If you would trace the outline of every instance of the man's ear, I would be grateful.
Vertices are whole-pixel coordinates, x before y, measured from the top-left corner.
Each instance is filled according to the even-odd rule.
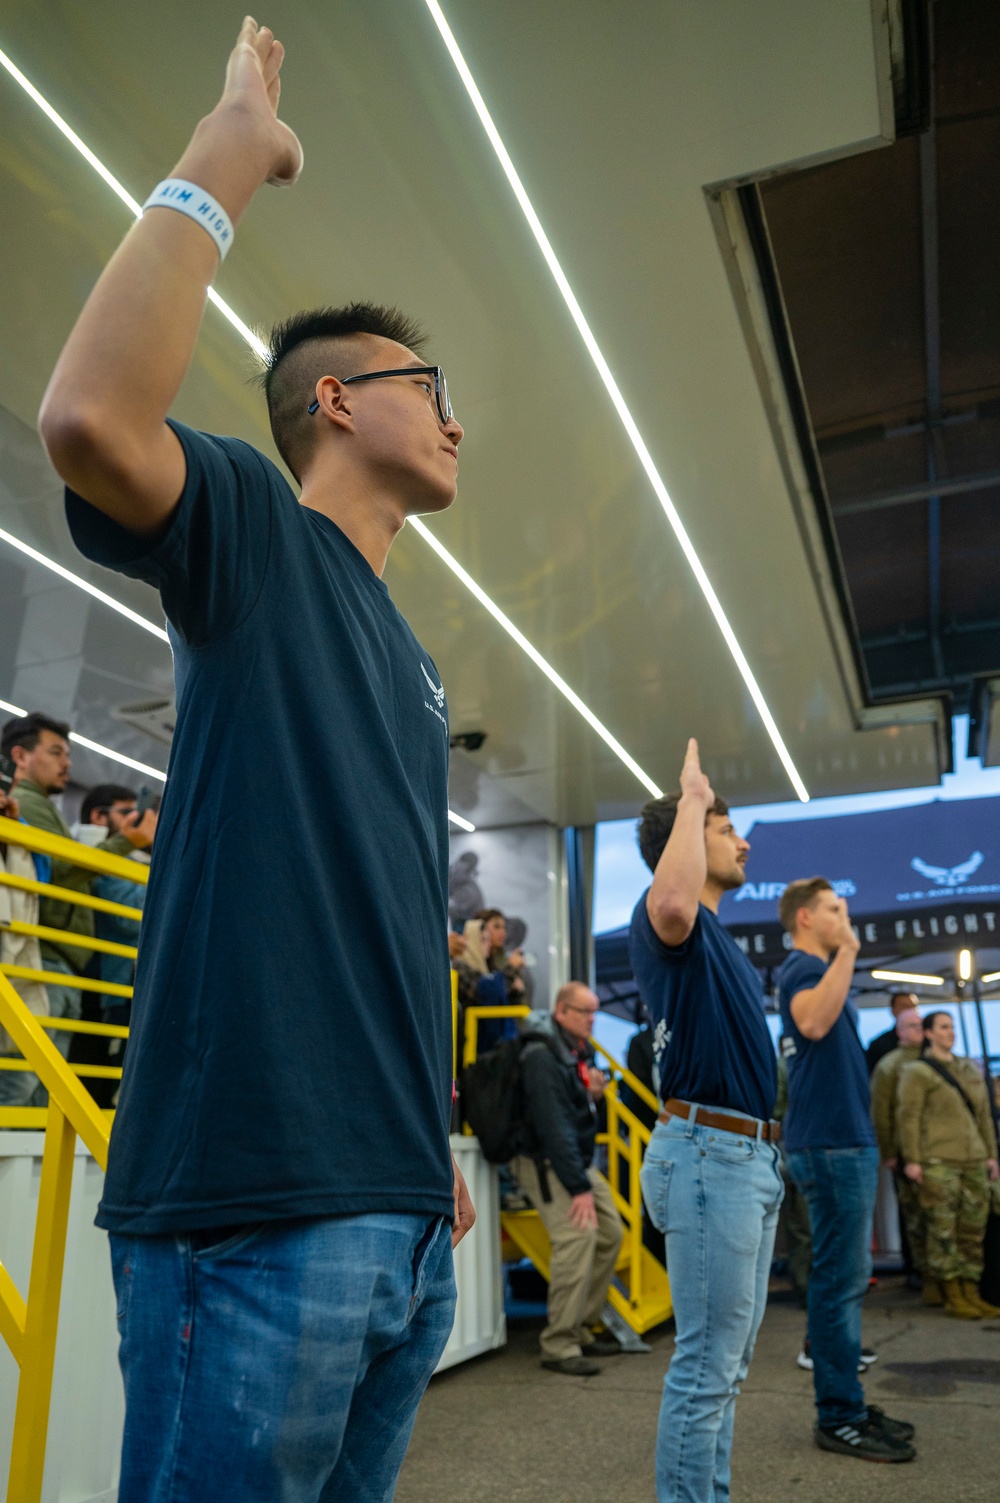
[[[325,376],[317,382],[315,390],[315,400],[320,404],[316,417],[321,417],[348,431],[354,431],[352,395],[349,387],[335,377]]]
[[[11,747],[10,756],[19,770],[24,770],[30,755],[23,746],[17,745]]]

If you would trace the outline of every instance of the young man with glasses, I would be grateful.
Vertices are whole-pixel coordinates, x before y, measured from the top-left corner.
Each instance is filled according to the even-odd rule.
[[[439,368],[426,366],[415,327],[398,312],[363,303],[297,316],[274,331],[264,382],[275,443],[302,489],[298,499],[273,464],[243,441],[205,435],[167,418],[196,345],[207,289],[257,188],[296,180],[303,159],[297,137],[276,117],[282,44],[248,17],[229,62],[223,95],[102,275],[62,353],[42,407],[40,430],[67,490],[67,519],[85,556],[159,588],[174,652],[179,707],[137,971],[133,1023],[99,1223],[111,1232],[127,1404],[120,1494],[133,1503],[342,1499],[371,1503],[391,1496],[421,1395],[451,1331],[455,1294],[451,1247],[473,1222],[468,1198],[449,1151],[452,1051],[448,947],[447,712],[437,670],[393,605],[381,577],[391,544],[410,514],[445,510],[455,497],[459,427]]]
[[[535,1152],[517,1157],[510,1165],[520,1185],[539,1214],[551,1239],[551,1253],[546,1326],[540,1336],[543,1368],[573,1377],[595,1376],[602,1370],[594,1357],[619,1354],[623,1348],[609,1331],[596,1332],[624,1233],[608,1183],[592,1165],[597,1130],[596,1101],[602,1092],[603,1076],[591,1066],[592,1055],[588,1043],[599,1003],[595,993],[581,983],[571,981],[559,989],[552,1012],[534,1011],[525,1019],[521,1067],[526,1119]]]
[[[708,1503],[728,1497],[736,1395],[746,1375],[765,1306],[777,1218],[783,1194],[776,1143],[777,1123],[771,1120],[777,1092],[776,1057],[765,1018],[761,978],[716,915],[723,892],[743,886],[749,845],[734,829],[725,803],[716,797],[700,765],[697,742],[690,739],[680,779],[681,793],[652,801],[642,810],[638,844],[654,878],[633,913],[629,946],[634,975],[653,1024],[654,1052],[663,1107],[643,1161],[642,1190],[651,1221],[664,1234],[676,1325],[676,1347],[664,1385],[657,1440],[656,1483],[659,1503]]]

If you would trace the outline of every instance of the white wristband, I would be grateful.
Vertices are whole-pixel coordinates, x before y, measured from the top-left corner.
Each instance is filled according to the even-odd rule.
[[[167,179],[158,184],[143,206],[143,212],[156,205],[176,210],[187,215],[199,224],[212,238],[219,252],[220,260],[224,260],[233,239],[234,232],[231,220],[219,203],[209,193],[190,182],[179,179]]]

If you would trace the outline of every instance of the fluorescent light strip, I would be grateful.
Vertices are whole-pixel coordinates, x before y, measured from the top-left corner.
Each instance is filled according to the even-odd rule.
[[[983,975],[980,979],[981,983],[992,983],[990,982],[1000,981],[1000,971]]]
[[[940,986],[944,984],[943,978],[935,976],[923,975],[915,973],[907,973],[888,970],[874,970],[869,973],[873,979],[914,983],[915,984]]]
[[[472,833],[476,830],[476,826],[466,819],[456,814],[449,809],[448,812],[448,818],[457,826],[465,832]]]
[[[129,608],[105,592],[0,527],[0,539],[38,563],[110,607],[147,631],[165,641],[169,641],[166,630]]]
[[[550,243],[437,0],[425,1],[486,133],[570,313],[702,591],[800,801],[809,802],[809,794],[795,766],[747,660],[610,369]]]
[[[652,780],[587,706],[436,537],[418,518],[409,517],[409,523],[439,556],[467,588],[559,690],[654,797],[660,797],[662,791]]]
[[[652,794],[660,797],[661,790],[642,770],[598,719],[523,635],[418,519],[410,518],[416,530],[541,669]],[[0,63],[131,211],[137,217],[141,217],[141,207],[1,49]],[[267,348],[254,332],[210,286],[207,297],[262,360]],[[62,573],[126,614],[132,614],[123,607],[39,554],[37,560]],[[461,827],[472,831],[475,827],[449,811],[449,817]],[[28,551],[26,546],[5,535],[10,541]],[[135,618],[142,624],[152,627],[141,618]]]
[[[144,773],[161,782],[166,782],[166,774],[160,770],[74,732],[70,732],[69,740],[97,754]],[[0,710],[17,717],[24,717],[30,712],[0,699]]]

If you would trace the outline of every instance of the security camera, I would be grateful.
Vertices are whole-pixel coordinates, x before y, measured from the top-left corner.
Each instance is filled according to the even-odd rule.
[[[461,748],[470,752],[476,752],[481,748],[486,739],[487,733],[480,731],[470,731],[470,732],[455,734],[450,737],[450,748]]]

